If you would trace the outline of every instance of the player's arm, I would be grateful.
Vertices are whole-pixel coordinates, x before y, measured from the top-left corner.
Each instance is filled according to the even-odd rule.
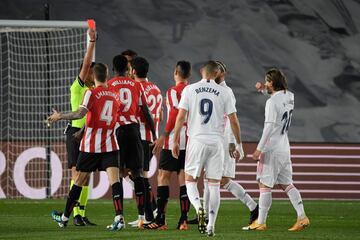
[[[80,70],[79,76],[80,80],[85,81],[90,69],[93,57],[94,47],[95,49],[96,35],[96,30],[94,29],[90,29],[89,28],[88,33],[90,39],[88,47],[83,60],[81,71]]]
[[[180,108],[178,112],[175,124],[173,131],[174,131],[174,139],[172,153],[173,157],[177,159],[179,155],[179,141],[181,128],[182,128],[186,120],[187,112],[187,110]]]
[[[276,111],[274,105],[270,99],[266,102],[265,111],[265,119],[263,132],[260,140],[257,147],[252,156],[253,160],[258,161],[262,152],[266,150],[265,146],[269,139],[272,133],[275,126],[276,116]]]
[[[236,141],[236,145],[235,150],[239,153],[234,155],[236,159],[237,160],[242,160],[244,157],[244,153],[241,140],[241,135],[240,124],[236,114],[236,112],[234,112],[228,115],[232,132],[234,135]]]
[[[150,129],[155,139],[157,138],[155,129],[155,125],[154,120],[148,107],[146,104],[142,104],[141,106],[141,110],[144,115],[145,119],[147,124],[149,124]]]
[[[46,119],[51,123],[54,122],[61,120],[74,120],[83,118],[86,114],[87,113],[87,109],[85,107],[81,106],[80,106],[78,110],[73,112],[63,113],[56,111],[58,110],[53,109],[53,114]]]

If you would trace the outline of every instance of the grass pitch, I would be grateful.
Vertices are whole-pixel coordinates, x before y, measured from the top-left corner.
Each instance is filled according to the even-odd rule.
[[[73,226],[71,217],[67,228],[61,229],[51,220],[50,213],[54,209],[63,211],[65,200],[0,200],[0,239],[128,239],[204,239],[208,237],[199,233],[196,225],[190,225],[189,231],[180,231],[176,230],[179,213],[179,205],[177,200],[169,201],[167,219],[169,230],[163,231],[134,229],[129,227],[117,232],[110,232],[106,230],[106,225],[111,224],[113,219],[113,203],[109,200],[92,200],[88,202],[87,214],[90,220],[98,224],[94,227],[77,227]],[[360,239],[360,227],[359,223],[360,201],[304,201],[307,214],[311,222],[311,226],[301,232],[288,232],[287,230],[296,221],[296,215],[289,201],[274,200],[269,215],[267,223],[269,230],[264,232],[250,231],[242,231],[240,227],[247,226],[249,212],[240,202],[232,200],[230,201],[222,201],[216,225],[216,239],[312,239]],[[128,200],[124,202],[125,214],[125,221],[128,222],[137,219],[137,214],[134,201]],[[192,218],[196,215],[192,208],[188,218]]]

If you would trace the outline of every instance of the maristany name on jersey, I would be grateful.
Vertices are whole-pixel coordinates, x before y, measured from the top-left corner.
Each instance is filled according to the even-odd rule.
[[[204,92],[214,93],[214,95],[219,96],[220,92],[215,89],[214,89],[210,87],[200,87],[196,89],[195,88],[195,92],[198,94]]]
[[[115,98],[116,99],[118,99],[117,95],[115,93],[108,91],[101,91],[96,94],[96,98],[99,99],[103,96],[111,96]]]

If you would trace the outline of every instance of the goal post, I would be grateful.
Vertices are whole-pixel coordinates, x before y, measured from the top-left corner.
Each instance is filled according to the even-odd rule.
[[[53,107],[61,111],[70,111],[70,86],[78,74],[86,49],[88,40],[87,31],[88,26],[86,21],[66,21],[0,20],[0,69],[1,85],[0,89],[1,95],[0,101],[1,119],[0,125],[1,131],[1,150],[6,160],[6,171],[0,175],[0,185],[7,198],[19,198],[24,197],[29,198],[64,197],[68,190],[68,182],[70,178],[70,173],[67,169],[67,158],[63,131],[67,122],[59,121],[49,128],[44,122],[46,116],[50,114]]]

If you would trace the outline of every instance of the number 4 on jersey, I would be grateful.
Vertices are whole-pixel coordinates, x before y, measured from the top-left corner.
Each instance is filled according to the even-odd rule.
[[[107,125],[110,125],[112,121],[112,117],[113,101],[107,100],[105,103],[103,108],[101,112],[100,119],[100,120],[105,121]]]

